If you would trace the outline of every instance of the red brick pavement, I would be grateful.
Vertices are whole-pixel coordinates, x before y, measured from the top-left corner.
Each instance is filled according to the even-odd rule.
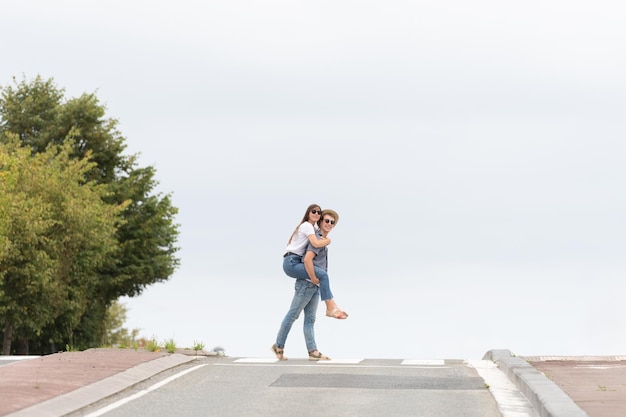
[[[626,416],[626,356],[616,357],[586,357],[574,358],[570,357],[558,358],[526,358],[530,364],[551,380],[591,417],[621,417]]]
[[[81,352],[64,352],[7,364],[0,367],[0,417],[58,396],[126,370],[142,363],[167,355],[163,352],[149,352],[144,350],[122,349],[91,349]]]

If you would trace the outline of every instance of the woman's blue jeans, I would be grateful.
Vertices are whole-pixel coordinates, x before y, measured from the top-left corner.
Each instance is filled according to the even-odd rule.
[[[295,281],[295,291],[290,308],[282,322],[277,337],[276,342],[277,348],[284,348],[286,341],[288,335],[294,322],[296,321],[303,310],[305,314],[303,328],[305,340],[308,352],[317,350],[314,331],[314,326],[319,299],[318,295],[319,287],[311,282],[301,279]]]
[[[302,259],[302,258],[296,255],[290,255],[284,256],[283,267],[284,272],[290,277],[298,279],[311,280],[306,271]],[[320,281],[320,296],[322,301],[332,300],[333,295],[330,289],[329,277],[327,273],[324,269],[314,266],[316,276]]]

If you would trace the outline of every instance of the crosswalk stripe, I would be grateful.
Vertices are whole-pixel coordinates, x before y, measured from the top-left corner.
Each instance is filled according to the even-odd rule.
[[[330,360],[325,360],[317,361],[317,363],[322,364],[359,364],[364,359],[332,359]]]
[[[443,360],[423,360],[409,359],[405,359],[400,363],[403,365],[408,365],[429,366],[440,366],[445,365],[445,361]]]
[[[405,359],[401,361],[400,365],[415,366],[445,366],[445,360],[421,359]],[[359,364],[365,359],[361,358],[340,358],[342,359],[337,359],[314,361],[310,361],[311,363],[328,364],[332,365],[341,364]],[[246,358],[239,358],[232,361],[235,363],[273,363],[280,362],[277,358],[250,357]],[[305,360],[308,358],[291,358],[294,360]]]

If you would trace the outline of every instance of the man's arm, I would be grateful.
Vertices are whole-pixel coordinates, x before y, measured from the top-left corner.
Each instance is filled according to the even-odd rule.
[[[307,251],[305,254],[303,261],[305,269],[305,270],[309,276],[309,277],[313,283],[317,285],[320,281],[319,280],[315,275],[315,271],[313,263],[313,259],[315,258],[316,254],[315,252],[311,251]]]

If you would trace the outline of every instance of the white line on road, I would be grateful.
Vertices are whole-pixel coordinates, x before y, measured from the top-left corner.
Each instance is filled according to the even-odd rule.
[[[318,367],[330,368],[334,367],[339,368],[366,368],[389,369],[395,368],[396,369],[448,369],[450,366],[436,366],[430,365],[426,366],[410,365],[375,365],[353,364],[331,363],[331,361],[325,361],[323,366],[319,362],[301,363],[286,363],[282,361],[279,366],[273,363],[256,363],[252,362],[240,363],[214,363],[213,366],[224,366],[239,367],[243,366],[260,367],[274,367],[278,366],[283,367]]]
[[[328,364],[359,364],[364,359],[333,359],[329,360],[326,360],[316,361],[316,363],[325,365]]]
[[[17,361],[33,359],[42,357],[39,355],[30,355],[32,356],[24,355],[8,355],[4,356],[0,356],[0,361]]]
[[[436,366],[440,366],[445,365],[445,361],[443,360],[422,360],[406,359],[402,361],[402,365],[416,365],[427,366],[431,365]]]
[[[202,367],[207,366],[207,364],[202,364],[188,369],[180,372],[161,381],[153,385],[148,388],[138,392],[128,397],[122,399],[105,407],[87,415],[84,417],[96,417],[100,416],[121,406],[129,402],[139,398],[181,377]]]
[[[508,378],[492,361],[482,360],[465,361],[470,366],[475,369],[478,374],[486,383],[503,417],[537,417],[537,414],[530,404],[527,399],[515,386]]]
[[[279,361],[278,359],[272,358],[241,358],[233,361],[233,362],[240,363],[274,363]]]
[[[310,361],[311,363],[326,364],[357,364],[364,360],[362,359],[332,359],[330,360]],[[238,363],[275,363],[280,361],[274,358],[257,358],[251,357],[249,358],[240,358],[233,361],[233,362]]]
[[[307,364],[287,364],[284,362],[274,358],[267,358],[250,357],[235,359],[232,363],[259,364],[274,364],[280,362],[282,366],[313,366],[322,365],[326,366],[337,365],[357,365],[365,360],[361,358],[349,359],[351,358],[336,359],[320,361],[311,361]],[[403,367],[432,368],[448,368],[445,365],[445,360],[420,359],[405,359],[399,364]],[[358,365],[364,367],[381,367],[388,368],[397,366],[383,365]],[[218,365],[230,365],[221,363]],[[295,358],[300,359],[305,360],[302,358]]]

